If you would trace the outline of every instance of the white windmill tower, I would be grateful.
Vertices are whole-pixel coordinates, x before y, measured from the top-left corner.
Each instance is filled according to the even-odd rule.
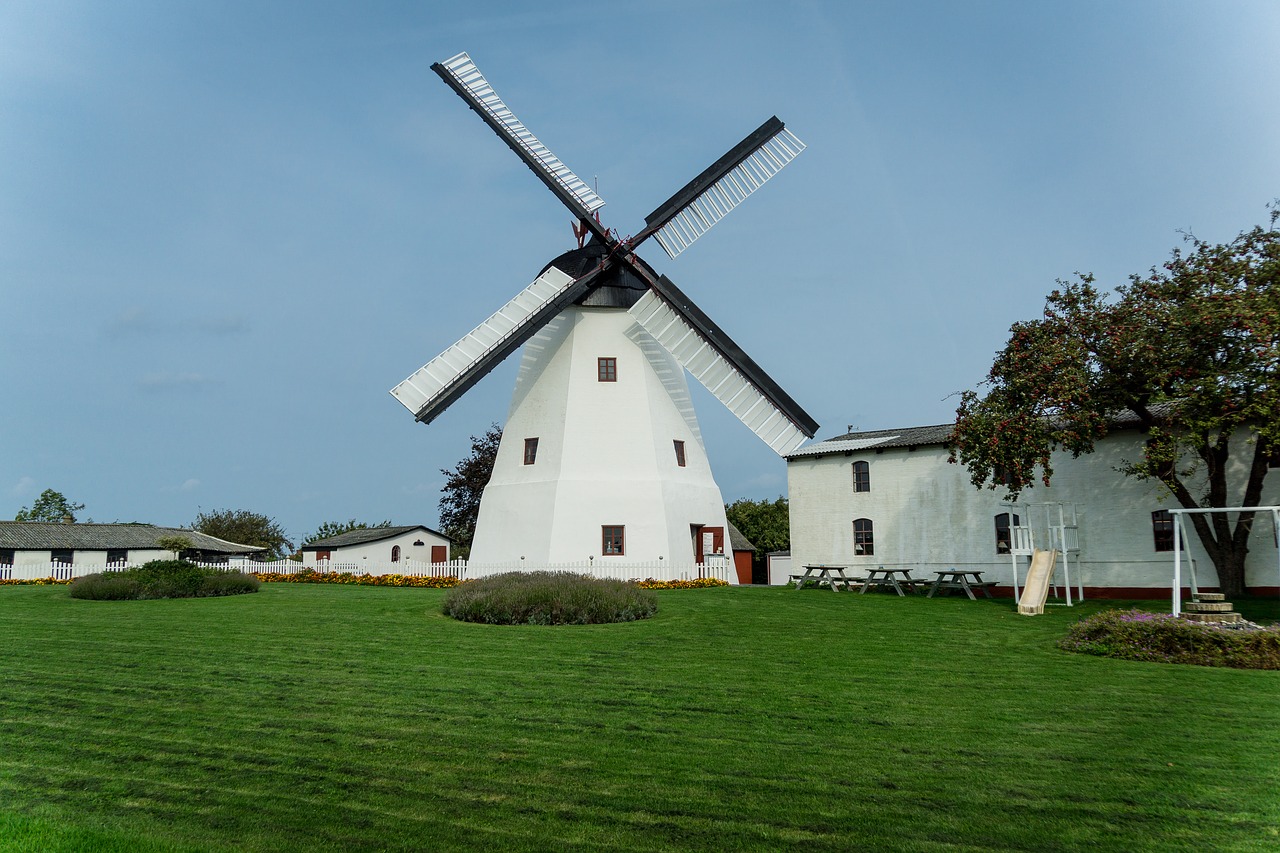
[[[553,260],[533,283],[463,338],[394,388],[391,393],[421,422],[429,423],[522,344],[525,350],[492,476],[483,496],[471,556],[472,564],[523,563],[531,568],[586,559],[694,561],[725,550],[724,501],[711,473],[683,373],[686,369],[780,455],[789,452],[815,433],[818,425],[703,312],[665,276],[656,274],[634,251],[652,235],[672,259],[800,153],[805,146],[774,116],[651,214],[640,234],[623,240],[600,224],[597,211],[605,202],[532,135],[499,98],[465,52],[431,68],[462,97],[577,218],[578,247]]]

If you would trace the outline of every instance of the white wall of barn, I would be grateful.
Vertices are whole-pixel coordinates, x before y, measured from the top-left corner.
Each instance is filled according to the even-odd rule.
[[[996,550],[995,516],[1008,511],[1003,490],[975,489],[964,466],[948,463],[948,449],[937,444],[917,447],[871,448],[815,457],[798,457],[788,460],[792,565],[831,563],[863,567],[902,565],[919,568],[920,577],[930,578],[933,570],[953,567],[985,571],[984,578],[1008,586],[1012,581],[1011,557]],[[1095,452],[1073,459],[1069,453],[1054,453],[1052,487],[1038,483],[1021,496],[1022,504],[1074,503],[1078,521],[1080,552],[1072,556],[1072,582],[1086,586],[1170,589],[1174,554],[1155,550],[1151,512],[1179,507],[1159,484],[1124,476],[1115,469],[1140,451],[1142,435],[1135,431],[1122,431],[1100,441]],[[1253,529],[1246,579],[1250,587],[1274,587],[1280,583],[1271,518],[1260,515]],[[873,521],[874,555],[854,555],[853,520],[866,517]],[[1192,530],[1190,546],[1201,586],[1216,586],[1218,576]],[[1242,434],[1236,441],[1230,482],[1244,482],[1246,439]],[[869,463],[870,492],[854,492],[852,464],[859,460]],[[1261,504],[1280,504],[1280,471],[1271,471]],[[1044,528],[1044,509],[1019,510],[1022,522]]]

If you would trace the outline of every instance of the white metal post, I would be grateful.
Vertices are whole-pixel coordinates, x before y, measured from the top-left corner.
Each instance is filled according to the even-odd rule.
[[[1172,594],[1172,615],[1179,616],[1181,611],[1180,593],[1181,577],[1181,539],[1180,535],[1181,525],[1181,514],[1174,514],[1173,537],[1174,559],[1174,572]]]

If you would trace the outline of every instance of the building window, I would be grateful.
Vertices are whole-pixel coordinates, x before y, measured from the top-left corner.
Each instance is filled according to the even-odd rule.
[[[625,527],[621,525],[604,525],[602,529],[602,555],[624,555],[624,535]]]
[[[1012,542],[1009,513],[1001,513],[994,517],[997,554],[1010,554]],[[1020,517],[1014,513],[1012,523],[1015,527],[1020,525]]]
[[[10,567],[14,565],[15,553],[15,549],[0,549],[0,566],[5,566]]]
[[[869,465],[866,461],[853,462],[852,468],[853,472],[853,486],[855,492],[870,492]]]
[[[598,359],[598,381],[603,382],[617,382],[617,366],[615,357],[602,357]]]
[[[676,462],[679,467],[686,467],[685,442],[681,440],[674,440],[674,447]]]
[[[395,545],[397,546],[393,546],[391,553],[391,562],[399,562],[401,555],[401,549],[399,545]]]
[[[1268,449],[1267,458],[1267,463],[1269,468],[1280,468],[1280,444],[1274,444]]]
[[[1174,550],[1174,535],[1172,514],[1167,510],[1157,510],[1152,513],[1152,523],[1155,552],[1170,552]]]
[[[73,549],[51,549],[51,562],[55,564],[64,565],[68,566],[73,564]]]
[[[127,562],[127,550],[123,549],[108,549],[106,556],[106,566],[124,566]]]
[[[526,438],[524,444],[524,465],[531,465],[535,463],[537,454],[539,440],[536,436],[532,438]]]
[[[873,531],[873,524],[871,520],[866,518],[860,518],[853,521],[854,537],[854,555],[874,555]]]

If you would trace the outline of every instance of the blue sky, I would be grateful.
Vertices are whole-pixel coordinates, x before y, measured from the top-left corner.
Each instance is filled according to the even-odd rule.
[[[518,359],[510,359],[431,425],[420,425],[386,392],[496,309],[573,242],[566,211],[428,67],[466,49],[520,118],[581,177],[598,181],[604,223],[625,235],[640,230],[644,215],[773,113],[810,146],[801,157],[676,261],[648,244],[645,259],[674,279],[823,425],[819,434],[949,422],[957,391],[979,384],[1013,321],[1037,316],[1056,279],[1091,270],[1108,287],[1163,261],[1184,230],[1219,241],[1262,221],[1280,190],[1280,115],[1274,47],[1280,43],[1280,6],[1272,2],[541,3],[9,2],[0,6],[0,374],[6,411],[0,453],[0,517],[10,517],[50,486],[83,503],[94,520],[189,524],[201,509],[245,508],[275,517],[299,541],[328,519],[436,524],[441,472],[469,451],[469,436],[505,418]],[[785,463],[692,382],[712,465],[726,500],[785,494]]]

